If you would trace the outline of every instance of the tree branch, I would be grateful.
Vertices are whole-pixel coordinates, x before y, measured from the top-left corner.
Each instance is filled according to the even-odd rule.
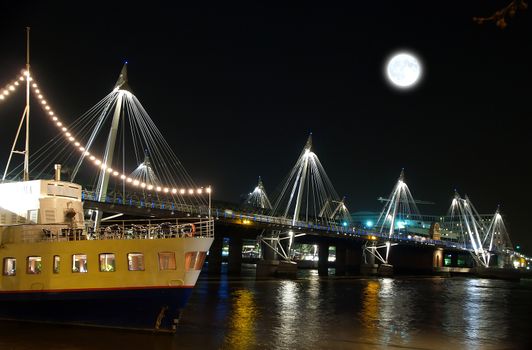
[[[507,19],[515,16],[518,11],[523,11],[527,9],[528,5],[526,0],[512,0],[508,5],[492,14],[491,16],[487,17],[473,17],[473,21],[479,24],[489,23],[494,22],[500,29],[504,29],[507,25]]]

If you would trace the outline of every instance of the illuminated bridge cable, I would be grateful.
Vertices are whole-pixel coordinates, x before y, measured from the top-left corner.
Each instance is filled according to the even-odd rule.
[[[32,84],[33,92],[50,121],[61,132],[31,156],[31,161],[37,167],[32,169],[34,177],[48,172],[52,163],[64,163],[64,169],[71,169],[71,179],[78,178],[80,171],[84,179],[92,173],[94,187],[98,182],[93,169],[97,168],[100,174],[109,178],[109,183],[118,184],[123,188],[126,184],[130,189],[139,190],[143,192],[150,191],[156,194],[171,197],[173,202],[203,206],[207,205],[205,197],[192,180],[166,140],[144,108],[127,86],[127,71],[124,65],[115,89],[69,125],[62,121],[46,100],[36,83]],[[109,138],[108,130],[116,110],[123,122],[117,123],[120,130],[121,140],[114,150],[108,144],[104,150],[102,146]],[[144,181],[132,175],[144,161],[145,150],[149,157],[151,170]],[[9,173],[11,178],[17,177],[21,169],[20,165]],[[105,160],[113,158],[112,164]],[[125,172],[126,168],[130,169],[131,173]],[[111,166],[119,163],[120,167]],[[105,154],[98,158],[97,154]]]
[[[246,200],[246,205],[250,205],[252,207],[264,209],[272,209],[272,206],[268,197],[261,178],[259,175],[258,183],[256,187],[254,188],[253,192],[249,193]]]
[[[495,254],[502,256],[510,252],[512,245],[505,224],[498,208],[487,227],[478,212],[468,196],[462,198],[456,191],[448,214],[449,218],[446,227],[449,230],[454,230],[459,232],[461,240],[465,248],[470,246],[472,255],[479,266],[490,267],[491,256]]]
[[[292,219],[293,224],[299,221],[307,222],[314,221],[321,221],[328,224],[350,223],[350,216],[343,199],[340,198],[317,156],[312,150],[312,134],[310,134],[300,156],[284,181],[273,205],[273,214]]]
[[[298,159],[281,185],[272,209],[272,215],[288,219],[293,227],[306,226],[313,224],[325,225],[340,230],[340,227],[347,226],[351,223],[349,212],[343,200],[339,197],[316,154],[312,151],[312,134],[310,134],[304,147]],[[291,260],[291,247],[295,238],[306,233],[302,232],[296,234],[293,230],[272,232],[272,236],[261,236],[263,242],[286,260]],[[282,242],[287,242],[283,248]]]
[[[415,201],[405,181],[404,170],[402,170],[398,179],[391,193],[387,199],[382,199],[385,203],[376,223],[374,228],[378,229],[381,235],[388,236],[384,246],[379,247],[375,246],[370,246],[366,248],[369,252],[382,262],[387,265],[391,246],[390,238],[395,235],[399,235],[404,234],[408,225],[413,221],[421,220],[421,215],[418,209]],[[385,255],[383,256],[377,251],[381,248],[385,248]]]

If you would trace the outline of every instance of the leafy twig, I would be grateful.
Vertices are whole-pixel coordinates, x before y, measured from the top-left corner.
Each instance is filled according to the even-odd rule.
[[[528,5],[526,0],[512,0],[507,6],[497,11],[489,17],[473,17],[473,21],[479,24],[494,22],[500,29],[504,29],[507,25],[507,19],[515,16],[518,11],[523,11],[527,9]]]

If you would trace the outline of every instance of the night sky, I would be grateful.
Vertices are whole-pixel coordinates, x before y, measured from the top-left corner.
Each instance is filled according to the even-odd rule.
[[[109,4],[97,6],[95,2],[68,2],[52,5],[10,1],[0,3],[0,87],[12,80],[23,67],[25,51],[25,26],[32,26],[32,71],[51,104],[65,120],[73,120],[106,95],[113,87],[124,60],[129,60],[129,80],[134,92],[151,115],[196,183],[214,185],[216,199],[236,202],[254,187],[260,174],[271,197],[298,158],[310,131],[313,135],[315,150],[339,194],[347,196],[350,211],[381,210],[377,197],[389,195],[402,168],[415,199],[437,202],[431,206],[419,206],[423,214],[446,214],[454,189],[468,195],[481,213],[493,213],[499,203],[514,243],[521,243],[526,253],[532,253],[532,235],[530,231],[532,188],[531,146],[532,46],[532,21],[529,11],[519,12],[503,31],[492,24],[476,25],[471,17],[489,15],[507,1],[448,1],[436,3],[421,1],[386,1],[352,2],[346,7],[313,6],[305,2],[303,7],[275,8],[264,5],[229,6],[225,4],[184,7],[154,2]],[[405,93],[390,88],[382,72],[385,59],[399,48],[417,52],[424,64],[423,81],[414,89]],[[22,108],[1,103],[0,107],[1,133],[1,165],[3,169]],[[36,111],[33,118],[40,135],[56,136],[56,130],[39,120]]]

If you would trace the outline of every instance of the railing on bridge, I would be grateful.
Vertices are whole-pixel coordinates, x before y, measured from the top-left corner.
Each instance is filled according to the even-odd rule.
[[[132,195],[125,198],[119,195],[107,195],[105,198],[104,203],[130,206],[138,208],[146,208],[166,210],[192,214],[197,215],[208,215],[209,211],[208,206],[196,206],[183,203],[177,203],[167,199],[151,198],[142,198]],[[97,202],[98,200],[94,191],[82,190],[82,201],[88,200]]]
[[[261,214],[247,214],[239,212],[223,210],[214,208],[213,215],[217,218],[221,218],[239,220],[244,224],[253,222],[258,223],[274,224],[284,226],[294,227],[294,229],[309,229],[334,234],[365,238],[369,240],[388,239],[397,242],[405,242],[426,245],[435,245],[446,246],[452,248],[456,248],[471,249],[471,247],[464,248],[460,243],[452,241],[442,240],[434,240],[424,237],[419,237],[395,234],[391,236],[385,233],[380,233],[377,231],[364,230],[356,227],[350,227],[342,225],[329,225],[310,223],[302,221],[296,221],[294,226],[291,218],[274,217]]]
[[[212,208],[212,216],[217,219],[221,218],[226,219],[240,220],[241,224],[252,223],[257,223],[270,224],[290,227],[301,230],[302,229],[313,230],[333,234],[364,238],[370,240],[389,239],[394,242],[402,242],[423,245],[432,245],[445,246],[450,248],[465,249],[469,250],[473,248],[469,246],[464,247],[463,244],[454,241],[444,240],[433,240],[429,238],[417,236],[400,235],[396,234],[390,236],[387,234],[376,231],[366,230],[356,227],[351,227],[338,224],[337,225],[299,221],[293,222],[291,218],[276,217],[262,214],[252,213],[246,213],[234,210],[229,210],[217,208]],[[113,196],[106,196],[105,202],[111,204],[115,204],[131,206],[139,208],[147,208],[174,211],[195,215],[204,216],[208,216],[208,207],[188,205],[189,204],[176,203],[166,199],[154,198],[145,199],[132,196],[123,197],[115,195]],[[92,191],[83,190],[81,199],[86,200],[97,201]],[[106,224],[111,223],[108,220]],[[117,235],[120,235],[117,230]]]

